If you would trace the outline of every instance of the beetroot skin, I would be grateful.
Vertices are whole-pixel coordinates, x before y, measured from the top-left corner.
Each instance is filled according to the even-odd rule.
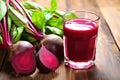
[[[45,36],[43,40],[42,40],[40,44],[41,44],[41,47],[37,54],[37,59],[36,57],[37,61],[37,66],[40,70],[40,72],[45,72],[43,73],[49,72],[55,70],[59,67],[61,60],[61,58],[62,60],[64,55],[63,54],[63,41],[62,40],[59,36],[52,34],[49,35]]]
[[[63,41],[62,38],[54,34],[49,34],[51,35],[46,35],[42,41],[41,40],[41,44],[42,44],[51,52],[58,58],[60,62],[64,59],[63,45]]]
[[[10,53],[9,54],[10,62],[11,60],[14,55],[14,54],[18,54],[28,50],[29,49],[33,47],[33,46],[30,42],[26,41],[18,41],[18,42],[14,44],[11,46],[10,47],[9,51]]]
[[[27,75],[33,73],[35,71],[36,67],[36,62],[34,54],[35,52],[36,47],[34,46],[30,43],[26,41],[20,41],[16,43],[11,46],[10,51],[10,58],[11,64],[13,68],[17,74]]]
[[[58,68],[60,64],[60,63],[57,57],[52,53],[48,50],[46,49],[44,45],[42,45],[41,49],[37,52],[39,53],[37,57],[38,68],[41,70],[39,71],[44,73],[45,72],[49,72]]]
[[[36,61],[34,55],[34,53],[35,47],[33,47],[28,50],[22,53],[14,55],[12,59],[12,63],[11,61],[12,65],[12,66],[16,72],[16,73],[25,75],[30,74],[34,72],[36,68]]]

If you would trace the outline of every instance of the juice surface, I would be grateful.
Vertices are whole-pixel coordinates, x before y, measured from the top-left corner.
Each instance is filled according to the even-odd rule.
[[[89,19],[81,18],[77,18],[79,19],[73,19],[65,22],[64,27],[64,40],[65,54],[66,58],[67,58],[72,61],[77,62],[86,62],[93,59],[95,55],[95,49],[96,39],[98,32],[98,28],[97,24],[93,21]]]

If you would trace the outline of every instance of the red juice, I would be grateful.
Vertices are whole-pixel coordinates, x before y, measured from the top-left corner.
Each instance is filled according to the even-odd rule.
[[[66,21],[64,24],[64,44],[65,50],[64,48],[65,56],[66,60],[69,60],[73,62],[87,62],[94,59],[95,55],[96,43],[96,39],[98,32],[98,27],[97,23],[89,19],[83,18],[77,18],[79,19],[74,19]]]

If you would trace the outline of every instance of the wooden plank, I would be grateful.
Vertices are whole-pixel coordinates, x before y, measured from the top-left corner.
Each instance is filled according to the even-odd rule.
[[[120,68],[119,70],[120,64],[119,66],[120,59],[119,61],[120,55],[120,53],[117,47],[110,31],[109,32],[109,28],[101,12],[100,11],[100,10],[95,0],[75,0],[74,2],[71,0],[69,0],[68,3],[68,11],[73,10],[85,10],[92,11],[96,13],[101,16],[99,31],[98,42],[96,56],[96,61],[95,59],[96,66],[93,68],[86,71],[82,73],[81,74],[81,70],[78,70],[77,74],[76,76],[73,72],[72,74],[74,78],[73,80],[76,80],[82,78],[82,80],[116,80],[120,79],[120,76],[116,74],[119,74],[120,72]],[[77,3],[77,1],[79,5],[72,5],[73,3]],[[116,70],[111,70],[114,69]],[[81,77],[82,76],[84,77]]]
[[[53,72],[51,72],[48,74],[44,74],[37,72],[36,73],[34,76],[28,75],[30,76],[24,76],[16,77],[12,76],[11,72],[12,72],[11,68],[10,68],[6,57],[6,63],[5,61],[4,66],[1,72],[8,73],[10,77],[11,75],[11,80],[119,80],[120,78],[119,73],[120,75],[120,53],[111,33],[109,29],[109,27],[106,22],[95,0],[67,0],[63,2],[62,3],[66,4],[63,7],[64,11],[77,10],[84,10],[93,11],[99,15],[101,16],[100,26],[99,28],[99,32],[97,48],[95,63],[95,66],[87,70],[74,70],[68,67],[65,67],[63,62],[61,65],[58,69]],[[40,3],[49,3],[45,0],[44,1]],[[62,8],[62,5],[59,7]]]
[[[120,50],[120,31],[119,33],[120,27],[120,21],[119,23],[120,19],[120,0],[97,0],[97,2],[104,17],[108,24],[111,31],[112,32],[116,42]]]

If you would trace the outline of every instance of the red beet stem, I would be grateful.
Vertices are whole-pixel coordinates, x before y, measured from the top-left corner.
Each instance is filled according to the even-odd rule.
[[[25,13],[26,14],[29,26],[34,32],[34,34],[38,37],[42,37],[43,35],[43,31],[42,33],[37,31],[38,29],[35,27],[29,14],[22,4],[18,1],[20,0],[15,0],[23,10]]]
[[[33,23],[31,18],[28,12],[24,7],[19,1],[20,0],[14,0],[16,1],[10,0],[11,3],[13,7],[15,7],[20,13],[20,14],[24,16],[28,22],[28,26],[24,26],[33,33],[32,37],[36,39],[36,40],[40,40],[40,38],[44,35],[42,30],[40,30],[36,27],[35,26]],[[34,36],[35,37],[33,37],[33,36]]]
[[[0,28],[1,30],[3,43],[1,44],[2,46],[0,47],[4,48],[8,48],[11,44],[12,46],[12,42],[10,34],[8,29],[8,25],[7,18],[8,20],[7,16],[8,17],[7,13],[6,15],[3,19],[2,21],[3,23],[4,24],[0,23]]]
[[[12,46],[12,41],[8,28],[8,12],[6,12],[6,14],[2,20],[2,24],[0,21],[0,27],[2,35],[2,40],[4,40],[0,43],[0,47],[4,48],[8,48],[11,44]],[[6,5],[8,10],[9,0],[6,0]]]
[[[24,15],[24,13],[22,9],[20,7],[15,1],[11,0],[10,0],[10,4],[20,12],[20,14]]]

